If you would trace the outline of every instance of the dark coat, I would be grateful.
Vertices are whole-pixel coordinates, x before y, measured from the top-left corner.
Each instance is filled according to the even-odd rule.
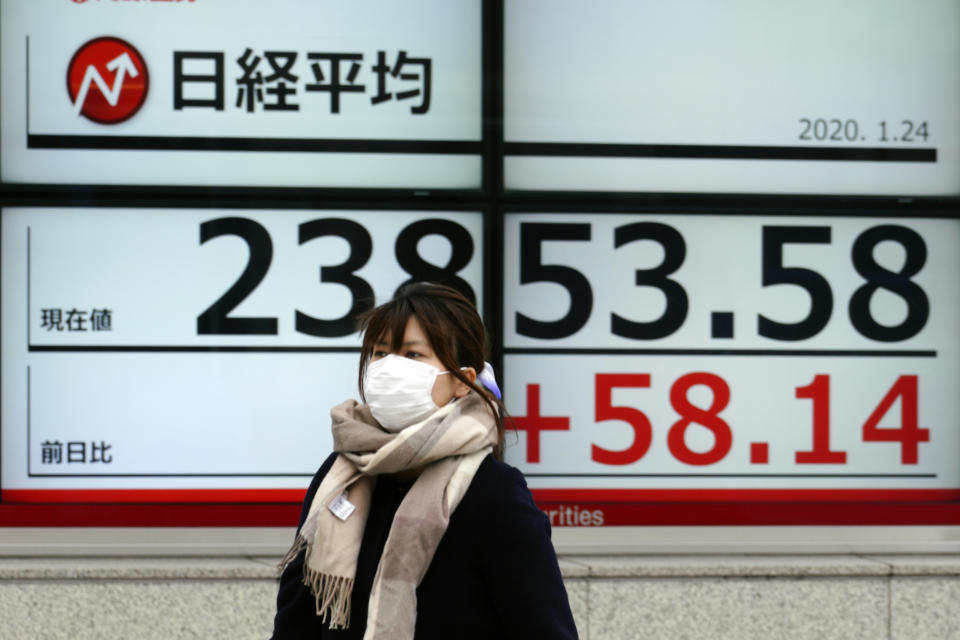
[[[482,463],[452,518],[417,593],[417,618],[415,636],[418,640],[436,639],[449,640],[516,638],[525,640],[578,638],[550,536],[550,525],[545,515],[534,504],[521,472],[489,455]],[[312,639],[361,639],[366,623],[369,593],[394,513],[409,486],[389,476],[378,477],[360,552],[352,599],[351,627],[346,630],[330,630],[315,613],[315,598],[302,582],[303,552],[287,567],[280,578],[273,638],[277,640]],[[324,462],[311,482],[304,502],[299,526],[302,526],[320,482],[333,464],[335,453]]]

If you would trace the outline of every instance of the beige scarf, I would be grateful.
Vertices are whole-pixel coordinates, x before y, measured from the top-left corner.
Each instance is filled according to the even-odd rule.
[[[370,594],[365,640],[386,638],[413,639],[417,612],[416,590],[428,568],[451,516],[468,488],[479,465],[497,441],[496,423],[485,402],[475,391],[443,407],[426,419],[393,434],[378,425],[366,407],[350,400],[331,409],[334,450],[340,453],[319,487],[295,543],[283,560],[284,566],[306,548],[303,579],[316,598],[316,612],[334,628],[348,628],[350,621],[350,602],[361,542],[377,475],[424,467],[395,514]]]

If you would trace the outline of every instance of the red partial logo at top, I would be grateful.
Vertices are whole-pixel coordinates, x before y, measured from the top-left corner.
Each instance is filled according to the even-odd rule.
[[[140,53],[130,43],[115,37],[99,37],[87,42],[79,48],[70,61],[67,71],[67,88],[76,115],[82,115],[95,122],[103,124],[115,124],[131,118],[142,106],[146,98],[149,85],[149,76],[146,64]]]

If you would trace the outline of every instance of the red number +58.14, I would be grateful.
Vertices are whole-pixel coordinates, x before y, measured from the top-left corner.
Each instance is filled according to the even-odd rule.
[[[672,384],[669,395],[671,406],[680,417],[667,428],[667,448],[676,460],[689,465],[703,466],[719,462],[729,453],[733,442],[733,431],[720,414],[730,402],[730,389],[723,377],[707,372],[691,372],[680,377]],[[901,464],[918,464],[919,442],[929,442],[929,430],[918,425],[918,375],[900,375],[861,426],[863,442],[900,442]],[[634,433],[630,445],[619,451],[591,444],[591,460],[608,465],[627,465],[641,460],[650,448],[655,429],[645,413],[638,408],[612,405],[613,390],[617,388],[646,388],[650,386],[650,374],[598,373],[595,377],[595,422],[618,421],[628,424]],[[808,450],[795,452],[795,463],[800,464],[846,464],[846,452],[830,448],[830,375],[815,375],[811,384],[795,388],[796,398],[812,400],[812,447]],[[569,417],[543,415],[540,406],[540,384],[528,384],[526,388],[527,415],[512,417],[514,427],[527,433],[526,462],[540,463],[540,436],[542,431],[562,431],[571,429]],[[688,448],[685,439],[686,430],[693,423],[709,429],[713,436],[713,445],[708,451],[698,452]],[[711,391],[710,407],[701,408],[688,399],[689,389],[701,384]],[[899,398],[900,402],[900,427],[881,427],[880,423]]]

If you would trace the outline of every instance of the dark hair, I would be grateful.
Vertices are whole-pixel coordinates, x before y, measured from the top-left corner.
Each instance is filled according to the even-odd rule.
[[[477,382],[473,382],[460,371],[460,367],[472,367],[479,376],[485,365],[486,341],[483,323],[474,305],[458,291],[448,286],[429,283],[413,283],[401,287],[390,301],[362,314],[359,319],[359,329],[364,333],[360,359],[358,384],[361,398],[364,398],[363,382],[367,365],[377,343],[387,335],[391,337],[390,351],[400,350],[408,320],[412,315],[416,317],[437,358],[451,374],[481,396],[489,407],[496,421],[498,440],[493,452],[497,459],[502,459],[504,444],[504,406],[492,393]]]

